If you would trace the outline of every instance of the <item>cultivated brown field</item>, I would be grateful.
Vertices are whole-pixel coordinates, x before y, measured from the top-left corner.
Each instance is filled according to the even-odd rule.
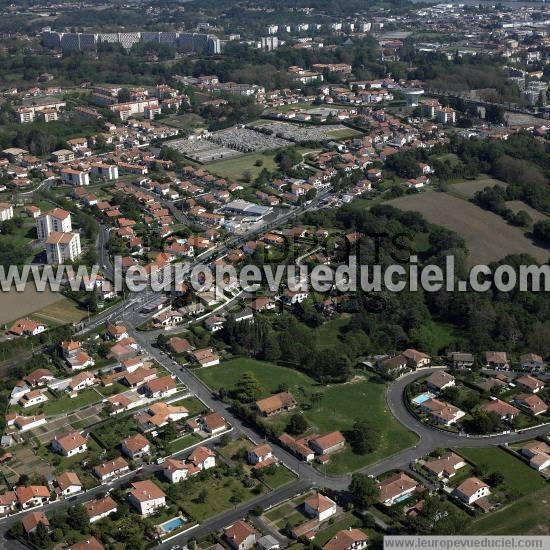
[[[522,210],[528,213],[534,222],[544,219],[548,219],[548,217],[543,213],[536,210],[530,206],[519,200],[509,201],[505,203],[507,207],[511,209],[514,213]]]
[[[450,191],[458,193],[468,198],[473,197],[476,192],[481,190],[487,187],[493,187],[498,185],[502,186],[506,186],[506,183],[496,179],[490,178],[485,178],[481,179],[461,182],[450,186]]]
[[[62,298],[58,293],[48,291],[38,292],[33,284],[28,284],[23,292],[18,292],[13,289],[8,292],[4,292],[0,291],[0,324],[8,323],[17,319],[23,317],[54,303]]]
[[[445,227],[454,231],[465,239],[470,252],[470,258],[473,263],[480,263],[484,264],[501,259],[508,254],[527,253],[531,255],[540,262],[545,262],[550,256],[550,250],[538,246],[525,236],[519,228],[508,225],[500,216],[484,210],[465,200],[440,192],[428,192],[401,197],[388,203],[403,210],[412,210],[420,213],[431,223]]]

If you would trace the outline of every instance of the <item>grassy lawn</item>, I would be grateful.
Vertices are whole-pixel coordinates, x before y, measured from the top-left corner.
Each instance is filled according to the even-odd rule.
[[[262,477],[262,481],[266,484],[272,489],[275,489],[297,478],[291,471],[281,464],[275,468],[272,474],[267,474]]]
[[[210,478],[203,481],[191,482],[186,485],[185,496],[177,502],[198,522],[202,522],[207,519],[235,506],[230,500],[234,494],[238,493],[241,497],[241,503],[254,497],[252,490],[248,489],[238,480],[232,477],[223,477],[220,479]],[[203,502],[199,502],[198,496],[202,491],[206,491],[206,497]]]
[[[183,450],[194,444],[202,440],[197,434],[188,434],[180,438],[171,442],[168,447],[168,450],[170,454],[178,452]]]
[[[493,472],[498,472],[502,473],[505,479],[504,483],[511,488],[516,490],[524,494],[530,493],[539,489],[544,485],[544,480],[537,472],[513,456],[502,449],[492,447],[490,448],[476,448],[458,449],[459,453],[481,469],[484,473],[489,474]]]
[[[244,372],[253,372],[261,384],[264,396],[276,391],[281,382],[287,384],[304,411],[304,414],[311,426],[311,430],[320,433],[336,430],[349,430],[356,419],[370,419],[380,427],[382,435],[380,447],[373,453],[365,455],[355,455],[349,447],[332,456],[330,461],[322,470],[329,474],[341,474],[356,470],[413,445],[416,441],[416,436],[401,426],[393,417],[385,405],[385,385],[372,382],[365,376],[358,376],[351,383],[328,386],[322,386],[306,375],[295,370],[246,358],[241,358],[226,362],[219,366],[198,370],[197,375],[208,385],[215,390],[221,387],[232,389]],[[322,391],[323,397],[319,404],[312,408],[310,401],[311,395]],[[273,422],[284,428],[290,415],[281,415],[273,418]]]
[[[338,518],[325,529],[321,530],[315,537],[315,543],[322,547],[338,532],[342,530],[346,530],[351,527],[361,527],[361,520],[349,512]]]
[[[357,137],[362,135],[362,133],[354,129],[350,128],[335,130],[329,132],[329,135],[334,138],[345,139],[347,139]]]
[[[189,416],[192,417],[203,413],[208,410],[202,402],[197,398],[193,396],[186,398],[173,403],[174,406],[184,406],[189,412]]]
[[[243,175],[248,169],[253,179],[257,177],[263,168],[269,171],[275,171],[279,168],[275,162],[273,153],[252,153],[236,158],[217,162],[207,165],[210,172],[226,179],[243,181]],[[262,162],[262,166],[256,166],[257,160]]]
[[[77,396],[73,398],[63,391],[60,397],[56,399],[52,393],[48,391],[44,394],[48,397],[48,401],[25,409],[19,405],[13,406],[13,411],[21,412],[25,414],[37,414],[42,411],[46,416],[53,416],[65,413],[70,413],[78,409],[100,402],[104,397],[92,388],[79,392]]]
[[[550,535],[550,529],[548,519],[550,515],[550,487],[547,483],[543,488],[533,492],[490,514],[482,516],[471,524],[470,533],[478,535]]]
[[[49,324],[55,324],[59,325],[78,322],[88,315],[86,312],[78,308],[78,304],[66,297],[62,297],[60,300],[33,313],[32,317]]]
[[[315,331],[318,346],[322,348],[330,348],[337,344],[342,330],[345,327],[349,324],[349,318],[343,317],[340,317],[326,322]]]
[[[115,448],[125,438],[138,432],[136,420],[134,419],[133,414],[122,418],[115,417],[104,422],[92,430],[91,434],[107,449]]]

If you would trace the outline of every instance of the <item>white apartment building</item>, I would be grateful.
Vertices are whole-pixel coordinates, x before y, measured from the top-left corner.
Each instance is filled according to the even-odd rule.
[[[49,234],[53,232],[68,233],[72,231],[71,214],[63,209],[57,208],[40,216],[37,220],[37,230],[38,238],[43,240],[47,238]]]
[[[66,168],[61,171],[61,178],[63,182],[75,186],[85,186],[89,185],[89,174],[86,172],[81,170],[77,170],[70,168]]]
[[[82,251],[81,249],[80,236],[78,233],[69,233],[51,232],[46,239],[46,244],[47,264],[62,264],[66,262],[74,262],[80,255]]]
[[[119,178],[118,170],[118,166],[99,162],[97,163],[91,163],[91,169],[92,173],[98,176],[107,180],[113,180]]]
[[[13,207],[11,204],[7,203],[0,202],[0,222],[3,222],[12,219],[14,216]]]

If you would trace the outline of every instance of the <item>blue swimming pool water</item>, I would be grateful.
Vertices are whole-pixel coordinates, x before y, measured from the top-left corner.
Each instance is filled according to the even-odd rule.
[[[165,533],[169,533],[182,526],[185,522],[183,519],[179,518],[174,518],[160,525],[160,527]]]
[[[427,392],[417,396],[412,400],[415,404],[419,405],[432,398],[433,396],[431,393]]]

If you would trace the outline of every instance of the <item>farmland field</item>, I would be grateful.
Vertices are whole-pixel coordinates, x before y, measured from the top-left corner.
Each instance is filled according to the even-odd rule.
[[[349,430],[356,419],[369,419],[381,428],[381,444],[375,452],[363,455],[354,454],[349,447],[333,455],[329,463],[322,468],[329,474],[341,474],[355,470],[395,453],[414,444],[416,440],[416,436],[401,426],[387,409],[385,399],[385,385],[369,380],[367,375],[357,376],[349,383],[323,387],[308,376],[296,370],[245,358],[240,358],[223,363],[216,367],[200,369],[196,374],[208,385],[215,390],[221,387],[232,389],[244,372],[253,372],[262,386],[262,397],[275,392],[280,384],[285,383],[302,407],[304,415],[314,432],[320,433],[336,430]],[[286,427],[290,414],[274,416],[270,421],[281,428]],[[316,404],[311,404],[311,395],[322,392],[322,399]]]
[[[533,222],[549,218],[545,214],[536,210],[522,201],[517,200],[515,201],[508,201],[505,203],[507,207],[511,209],[512,211],[517,212],[522,210],[528,213]]]
[[[454,184],[450,187],[450,192],[456,192],[462,195],[467,198],[473,197],[476,192],[488,187],[503,186],[507,184],[499,180],[487,177],[485,178],[462,182]]]
[[[36,291],[34,285],[27,285],[26,289],[22,292],[18,292],[14,290],[0,293],[0,323],[7,323],[30,314],[42,308],[45,308],[60,301],[60,295],[51,291],[40,292]]]
[[[499,216],[491,212],[486,211],[467,201],[445,193],[433,192],[426,192],[413,195],[408,195],[389,201],[390,204],[403,210],[412,210],[420,213],[431,223],[442,226],[454,231],[465,239],[470,253],[471,262],[484,264],[501,259],[509,254],[528,253],[538,261],[545,262],[550,255],[550,251],[536,245],[524,235],[521,229],[509,225]]]

